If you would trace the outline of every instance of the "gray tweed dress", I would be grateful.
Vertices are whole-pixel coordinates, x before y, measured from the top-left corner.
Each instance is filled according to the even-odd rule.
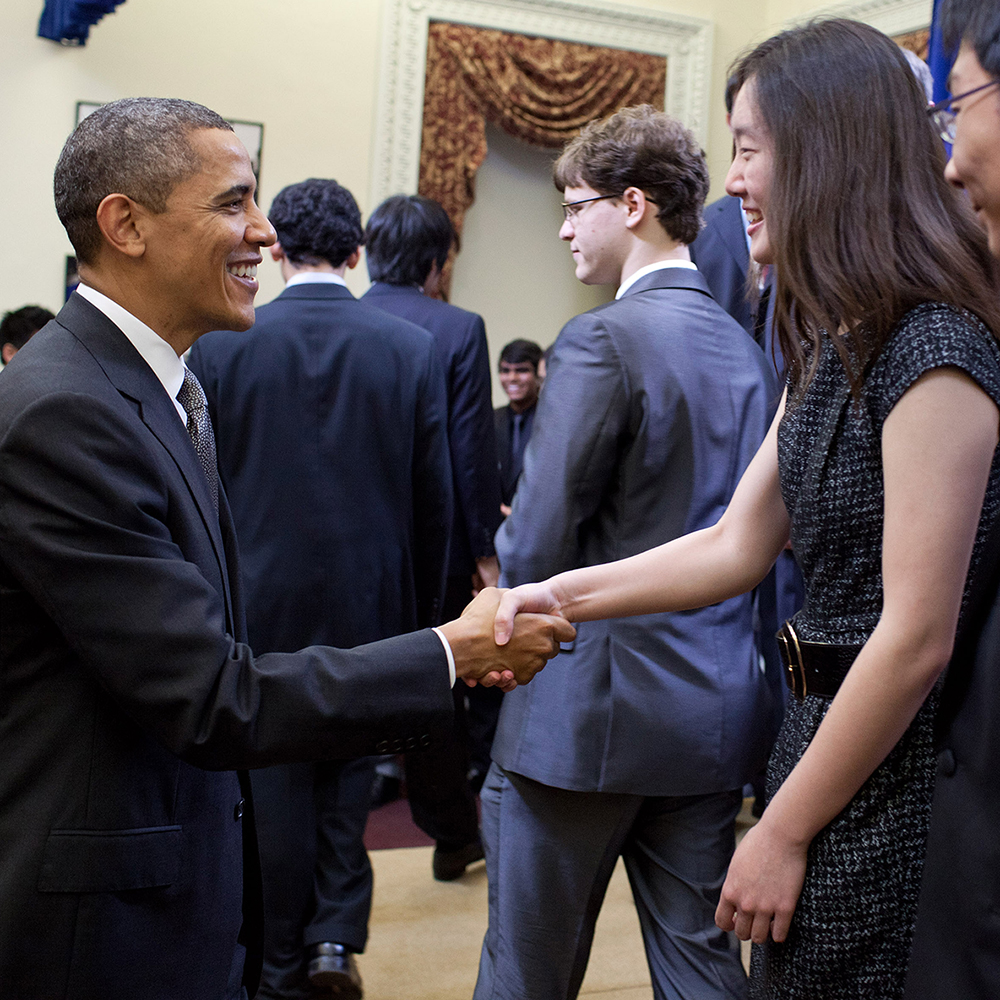
[[[881,556],[884,500],[881,446],[882,425],[898,399],[923,373],[946,365],[964,370],[1000,405],[1000,350],[990,333],[972,317],[939,304],[925,304],[906,313],[864,381],[861,408],[847,398],[847,378],[833,345],[825,342],[816,375],[802,399],[788,406],[778,432],[778,456],[782,494],[792,522],[792,544],[805,580],[806,602],[794,621],[802,639],[855,645],[865,642],[878,622],[882,603]],[[921,876],[934,776],[933,723],[936,695],[931,695],[895,748],[848,805],[814,840],[809,851],[806,879],[786,943],[753,947],[750,996],[759,1000],[890,1000],[901,997]],[[791,697],[769,766],[768,791],[772,795],[804,753],[830,704],[826,699],[810,695],[800,702]],[[994,459],[973,555],[973,570],[1000,504],[1000,461]]]

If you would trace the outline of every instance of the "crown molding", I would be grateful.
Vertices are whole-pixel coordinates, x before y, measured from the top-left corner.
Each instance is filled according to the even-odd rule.
[[[377,103],[370,205],[376,205],[391,194],[417,192],[429,21],[442,21],[660,55],[667,59],[666,110],[691,128],[703,146],[706,142],[713,35],[711,21],[643,8],[603,4],[592,0],[384,0],[380,81]]]

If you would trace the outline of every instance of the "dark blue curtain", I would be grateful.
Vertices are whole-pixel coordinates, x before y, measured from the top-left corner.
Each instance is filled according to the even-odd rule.
[[[81,45],[85,44],[91,26],[97,23],[104,15],[113,11],[123,0],[46,0],[39,23],[38,36],[57,41]]]

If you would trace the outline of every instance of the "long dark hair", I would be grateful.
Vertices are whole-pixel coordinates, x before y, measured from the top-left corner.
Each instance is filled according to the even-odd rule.
[[[828,19],[789,30],[767,40],[736,62],[732,72],[741,87],[751,80],[758,116],[774,147],[774,170],[766,216],[776,273],[774,320],[779,343],[789,369],[793,394],[802,393],[815,373],[822,330],[830,333],[857,398],[866,364],[881,352],[893,328],[905,312],[922,302],[939,301],[976,313],[994,332],[1000,331],[996,265],[967,202],[943,177],[945,158],[942,142],[927,118],[925,96],[897,45],[873,27],[843,19]]]

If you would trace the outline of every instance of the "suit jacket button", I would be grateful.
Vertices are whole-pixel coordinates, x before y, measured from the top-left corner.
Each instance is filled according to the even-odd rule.
[[[375,753],[379,755],[384,755],[390,752],[388,740],[380,740],[375,747]]]
[[[244,810],[245,800],[241,798],[234,808],[234,820],[239,821],[243,818]]]

